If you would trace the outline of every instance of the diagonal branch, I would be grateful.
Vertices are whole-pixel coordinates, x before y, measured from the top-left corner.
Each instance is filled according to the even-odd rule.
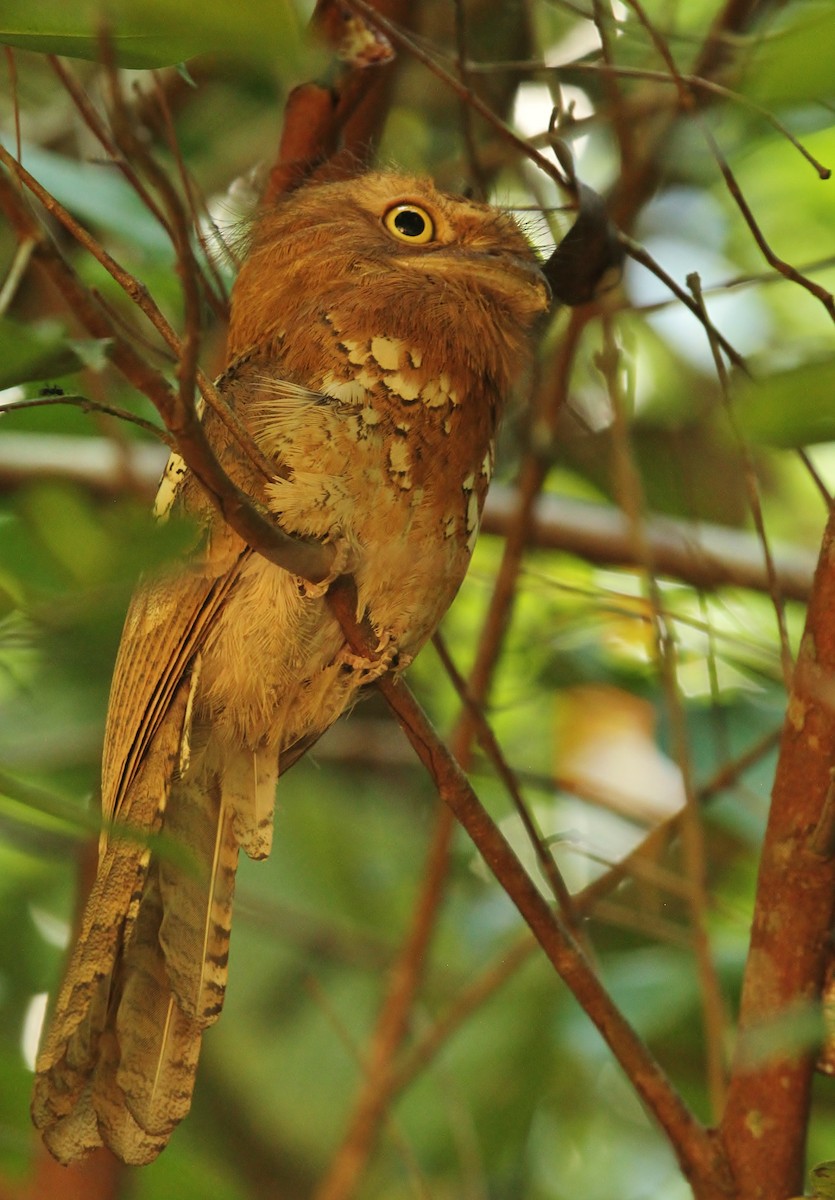
[[[7,175],[0,173],[0,207],[21,237],[34,245],[33,257],[42,265],[76,317],[92,336],[110,341],[110,358],[127,380],[151,400],[177,444],[178,450],[228,524],[249,544],[279,566],[314,582],[328,577],[334,552],[333,548],[311,540],[296,539],[286,534],[258,509],[247,495],[231,481],[218,462],[194,407],[183,406],[162,375],[147,363],[118,332],[109,316],[58,251],[29,210],[19,190]],[[30,180],[40,192],[44,190],[0,147],[0,160],[28,184]],[[222,399],[215,394],[216,402],[223,405]]]
[[[699,1189],[701,1200],[719,1200],[730,1193],[730,1180],[723,1152],[710,1133],[694,1117],[648,1049],[613,1002],[573,936],[538,891],[495,823],[481,804],[461,768],[440,739],[404,682],[388,674],[377,681],[379,688],[438,789],[440,795],[471,838],[487,864],[528,925],[545,954],[602,1035],[640,1097],[669,1138],[685,1174]],[[348,581],[338,581],[327,595],[332,610],[338,618],[353,651],[369,656],[376,642],[373,632],[356,624],[352,584]]]

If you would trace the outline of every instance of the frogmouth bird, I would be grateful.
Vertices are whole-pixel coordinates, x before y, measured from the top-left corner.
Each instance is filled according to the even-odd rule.
[[[221,1012],[226,984],[235,874],[239,851],[258,859],[270,853],[277,777],[352,703],[380,666],[356,658],[319,588],[267,561],[231,530],[176,454],[162,482],[157,508],[186,514],[203,532],[189,560],[143,581],[130,605],[116,662],[107,718],[101,782],[104,822],[96,880],[38,1058],[32,1115],[53,1155],[68,1163],[104,1143],[129,1164],[151,1162],[189,1109],[202,1034]],[[405,665],[430,637],[461,584],[472,553],[493,464],[497,422],[549,293],[535,257],[512,216],[491,206],[441,193],[425,180],[387,172],[306,185],[260,214],[233,291],[227,357],[218,390],[274,471],[256,498],[287,533],[332,543],[355,581],[358,617],[367,618],[380,640],[380,663]],[[212,409],[202,419],[212,447],[233,481],[240,474],[240,448]],[[162,853],[153,835],[185,849],[183,856]]]

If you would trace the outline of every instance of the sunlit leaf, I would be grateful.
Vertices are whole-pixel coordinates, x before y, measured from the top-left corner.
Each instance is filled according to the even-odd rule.
[[[94,223],[103,230],[129,238],[132,244],[173,260],[173,251],[164,230],[144,206],[126,180],[111,167],[102,163],[80,162],[24,141],[20,159],[28,172],[75,216]],[[16,153],[13,138],[0,136],[0,141],[11,153]]]
[[[831,97],[835,86],[832,64],[835,53],[835,9],[829,0],[806,0],[799,3],[783,6],[782,10],[768,26],[748,66],[745,87],[748,92],[766,103],[793,102]]]
[[[129,67],[152,68],[175,64],[211,51],[285,61],[297,57],[299,45],[298,20],[288,0],[263,5],[259,0],[238,0],[234,7],[234,20],[224,0],[205,0],[197,6],[186,0],[77,0],[44,0],[34,5],[30,0],[5,0],[0,18],[0,42],[19,48],[74,58],[97,60],[102,56],[101,38],[105,30],[120,65]]]
[[[26,382],[54,379],[81,369],[84,364],[78,352],[68,342],[63,324],[59,321],[49,320],[23,325],[5,317],[0,322],[0,390]]]
[[[835,440],[835,360],[827,360],[819,363],[805,364],[791,370],[775,374],[754,384],[746,382],[740,385],[735,411],[745,434],[754,441],[782,447],[796,447]]]

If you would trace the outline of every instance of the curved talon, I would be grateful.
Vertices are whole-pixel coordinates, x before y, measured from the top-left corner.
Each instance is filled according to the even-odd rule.
[[[299,595],[306,599],[315,599],[323,597],[338,577],[351,572],[354,558],[350,544],[347,538],[338,535],[329,540],[328,544],[334,547],[334,556],[329,573],[323,580],[315,583],[297,576],[297,583]]]
[[[411,662],[411,657],[399,655],[397,645],[391,632],[387,631],[381,635],[372,657],[355,654],[346,647],[338,657],[339,669],[344,672],[357,672],[361,687],[385,675],[391,669],[403,670]]]

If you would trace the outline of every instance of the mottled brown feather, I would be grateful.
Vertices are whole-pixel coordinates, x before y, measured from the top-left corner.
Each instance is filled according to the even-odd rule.
[[[203,1031],[220,1013],[226,985],[235,873],[239,849],[256,858],[270,852],[275,779],[350,705],[370,675],[350,652],[323,596],[251,551],[226,527],[176,456],[161,486],[160,508],[183,512],[205,530],[201,545],[184,565],[145,582],[131,604],[114,672],[102,768],[102,812],[115,826],[102,837],[99,872],[38,1062],[32,1114],[53,1154],[66,1163],[104,1142],[127,1162],[148,1163],[189,1108]],[[262,451],[275,462],[275,476],[257,497],[287,532],[339,541],[347,552],[358,593],[358,615],[368,617],[386,648],[406,664],[430,636],[461,584],[471,555],[493,463],[494,436],[501,409],[524,357],[531,324],[546,305],[546,286],[513,218],[485,205],[442,195],[425,180],[380,172],[337,183],[308,185],[262,215],[234,290],[226,371],[218,387]],[[215,414],[205,412],[206,434],[229,475],[241,484],[240,452]],[[417,205],[432,224],[431,237],[415,244],[386,220],[397,204]],[[179,855],[118,831],[121,824],[183,848]]]

